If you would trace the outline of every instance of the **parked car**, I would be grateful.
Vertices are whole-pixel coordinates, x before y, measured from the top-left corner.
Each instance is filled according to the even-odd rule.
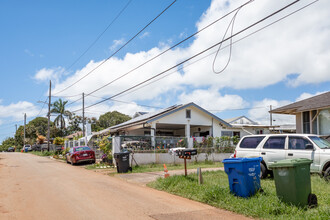
[[[269,134],[267,135],[249,135],[242,138],[236,147],[234,157],[262,157],[263,159],[261,163],[261,178],[265,178],[271,171],[268,166],[276,161],[285,159],[304,158],[314,160],[309,170],[313,173],[318,173],[324,176],[326,180],[330,180],[330,143],[328,140],[320,138],[319,136],[311,134]]]
[[[15,148],[13,147],[9,147],[7,150],[7,152],[14,152],[15,150]]]
[[[25,152],[30,151],[32,151],[32,146],[29,144],[25,145],[24,145],[23,149]]]
[[[87,146],[77,146],[79,147],[74,147],[70,149],[68,153],[66,155],[66,162],[71,164],[74,165],[81,162],[86,162],[95,163],[95,152],[92,150]]]

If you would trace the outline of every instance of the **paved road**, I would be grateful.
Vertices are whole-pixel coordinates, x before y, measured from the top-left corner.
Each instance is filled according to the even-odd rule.
[[[244,219],[245,217],[227,211],[214,208],[210,206],[135,184],[117,178],[104,175],[77,167],[49,159],[29,154],[17,153],[0,153],[0,219],[75,219],[156,219],[160,220],[165,219],[187,219],[191,220],[198,219]]]

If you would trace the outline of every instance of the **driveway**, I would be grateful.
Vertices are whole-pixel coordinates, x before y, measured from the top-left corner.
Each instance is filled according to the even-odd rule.
[[[164,172],[163,171],[159,172],[155,172],[137,173],[121,174],[115,175],[129,182],[132,182],[137,183],[143,185],[145,185],[150,182],[154,181],[158,178],[163,178],[164,176]],[[184,170],[171,170],[167,172],[171,175],[169,176],[178,175],[184,175]],[[218,168],[202,168],[202,172],[207,171],[211,171],[224,170],[223,166]],[[187,172],[188,174],[193,173],[197,173],[197,169],[188,169]]]
[[[133,184],[118,178],[112,177],[78,167],[73,166],[46,158],[24,153],[0,153],[0,219],[100,219],[187,219],[191,220],[198,219],[246,219],[246,217],[227,211],[219,209],[197,202],[159,191],[137,184]]]

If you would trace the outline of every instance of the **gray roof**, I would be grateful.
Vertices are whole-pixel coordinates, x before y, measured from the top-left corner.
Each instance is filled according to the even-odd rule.
[[[228,127],[231,127],[231,125],[204,109],[192,102],[184,105],[174,105],[170,107],[153,112],[142,115],[125,122],[114,126],[110,127],[110,130],[116,130],[120,128],[130,127],[136,125],[140,125],[145,123],[149,123],[159,119],[182,109],[191,106],[193,106],[208,114],[219,121],[224,125]]]
[[[315,110],[321,109],[330,108],[330,91],[319,95],[290,104],[279,108],[273,109],[275,110],[270,111],[271,113],[288,114],[295,114],[301,112]]]

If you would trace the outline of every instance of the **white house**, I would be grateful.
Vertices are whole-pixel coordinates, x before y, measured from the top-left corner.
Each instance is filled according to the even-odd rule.
[[[218,136],[220,137],[223,131],[231,127],[231,125],[223,120],[204,109],[194,103],[189,103],[182,105],[175,105],[165,109],[159,110],[158,111],[141,115],[121,124],[111,127],[108,129],[111,135],[116,136],[122,135],[131,136],[161,136],[182,137],[186,137],[188,141],[188,146],[192,146],[191,137],[204,137],[211,136],[215,137]]]
[[[222,132],[221,136],[236,136],[241,137],[252,134],[267,134],[271,133],[271,129],[272,129],[278,126],[275,126],[261,125],[248,118],[245,116],[241,116],[229,119],[225,119],[225,121],[231,125],[231,128],[227,129],[223,131]]]

